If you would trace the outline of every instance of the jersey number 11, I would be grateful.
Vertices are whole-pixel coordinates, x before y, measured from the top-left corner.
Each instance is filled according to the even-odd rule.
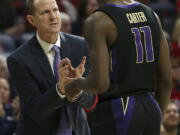
[[[144,52],[145,50],[146,55],[145,53],[146,58],[146,62],[153,62],[154,60],[154,54],[152,40],[151,32],[151,28],[148,26],[142,26],[144,27],[136,28],[138,27],[131,28],[131,31],[134,35],[135,40],[136,52],[137,57],[136,62],[137,63],[143,63],[144,61]],[[144,45],[142,44],[142,40],[141,38],[143,33],[144,37]],[[143,48],[144,46],[144,49]]]

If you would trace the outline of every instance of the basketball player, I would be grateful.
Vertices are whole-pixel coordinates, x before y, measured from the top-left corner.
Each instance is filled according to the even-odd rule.
[[[160,22],[156,14],[148,7],[141,3],[131,0],[99,0],[101,7],[86,20],[85,27],[85,37],[89,45],[92,68],[92,73],[86,78],[80,78],[68,84],[65,89],[69,95],[76,93],[82,90],[96,94],[99,94],[99,102],[95,110],[89,116],[90,123],[92,131],[92,135],[160,135],[160,128],[161,114],[165,109],[169,100],[171,89],[171,79],[170,62],[167,42],[163,33]]]

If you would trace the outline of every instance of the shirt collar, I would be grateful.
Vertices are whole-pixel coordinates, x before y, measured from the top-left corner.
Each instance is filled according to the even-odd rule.
[[[39,33],[38,35],[38,31],[36,35],[37,37],[37,39],[40,45],[46,54],[47,53],[50,51],[51,51],[52,47],[55,45],[59,47],[60,48],[61,47],[60,40],[60,36],[58,33],[58,38],[55,44],[48,43],[40,38]]]

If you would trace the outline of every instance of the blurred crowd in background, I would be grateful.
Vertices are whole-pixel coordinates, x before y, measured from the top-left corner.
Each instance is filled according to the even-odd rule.
[[[6,63],[6,57],[10,54],[21,45],[32,37],[35,31],[31,25],[27,23],[25,16],[27,12],[25,6],[26,0],[1,0],[0,3],[0,135],[13,135],[19,115],[19,100],[14,88],[10,87],[10,83],[8,80],[8,76],[9,76]],[[161,135],[180,135],[179,128],[179,123],[180,115],[179,117],[180,99],[180,0],[138,0],[147,5],[153,9],[158,15],[160,19],[167,39],[169,44],[171,60],[173,80],[173,86],[171,98],[172,100],[169,104],[166,111],[163,115],[162,122],[162,128]],[[83,36],[83,25],[84,21],[92,12],[98,8],[98,4],[96,0],[57,0],[61,13],[62,23],[62,27],[60,31],[73,34]]]

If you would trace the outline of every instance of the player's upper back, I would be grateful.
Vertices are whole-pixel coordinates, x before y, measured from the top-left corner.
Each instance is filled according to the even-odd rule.
[[[156,82],[156,73],[158,61],[159,53],[160,35],[161,35],[159,26],[156,18],[152,10],[148,7],[143,4],[137,2],[129,5],[107,4],[97,10],[103,12],[111,18],[117,30],[117,36],[116,40],[112,45],[108,44],[111,59],[110,61],[111,73],[110,71],[111,79],[111,85],[118,85],[118,92],[115,90],[106,92],[113,95],[114,94],[130,93],[134,91],[142,90],[146,89],[150,90],[154,89]]]

